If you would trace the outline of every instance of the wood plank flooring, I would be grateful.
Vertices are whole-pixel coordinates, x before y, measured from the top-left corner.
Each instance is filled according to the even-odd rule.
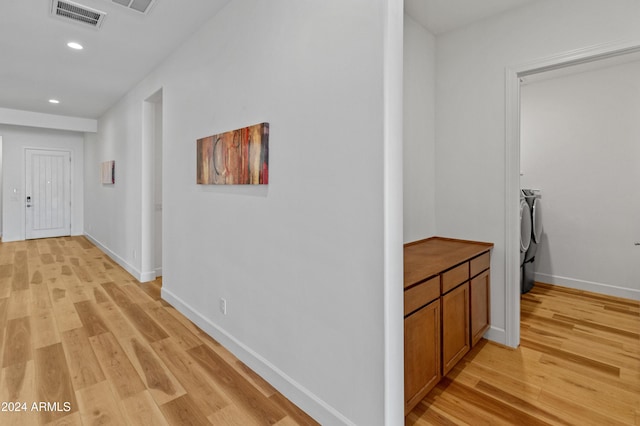
[[[161,280],[141,284],[82,236],[0,244],[0,405],[0,425],[154,425],[317,425],[315,421],[299,409],[215,341],[160,298]]]
[[[484,340],[470,352],[406,418],[405,425],[640,425],[640,302],[538,283],[533,290],[521,298],[521,345],[516,351]]]

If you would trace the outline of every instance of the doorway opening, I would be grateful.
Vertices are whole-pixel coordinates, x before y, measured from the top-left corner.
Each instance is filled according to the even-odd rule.
[[[162,157],[163,135],[163,109],[162,88],[143,101],[143,132],[142,155],[142,248],[141,252],[142,282],[151,281],[162,275]]]
[[[505,276],[507,281],[505,298],[506,302],[506,318],[505,329],[507,346],[518,347],[520,340],[520,217],[520,87],[522,78],[551,71],[565,69],[576,65],[585,64],[627,55],[640,53],[640,42],[633,42],[602,45],[576,51],[511,68],[506,69],[506,164],[505,189],[506,193],[505,202]]]

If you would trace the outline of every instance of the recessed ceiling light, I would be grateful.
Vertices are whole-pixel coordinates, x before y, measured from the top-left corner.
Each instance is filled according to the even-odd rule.
[[[83,48],[84,47],[80,44],[76,42],[71,42],[67,43],[67,46],[72,49],[77,50],[82,50]]]
[[[59,104],[60,102],[59,100],[55,99],[51,99],[50,98],[49,103],[55,104]]]

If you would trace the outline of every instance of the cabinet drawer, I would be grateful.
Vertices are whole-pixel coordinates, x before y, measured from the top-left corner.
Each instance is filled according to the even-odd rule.
[[[404,314],[405,316],[414,311],[436,299],[440,296],[440,288],[439,277],[435,277],[425,282],[419,284],[405,291],[404,292]]]
[[[490,254],[491,253],[487,252],[475,258],[470,261],[470,276],[473,277],[477,275],[490,267]]]
[[[458,266],[445,272],[441,275],[442,279],[442,294],[447,292],[459,285],[465,282],[469,279],[469,262],[466,262]]]

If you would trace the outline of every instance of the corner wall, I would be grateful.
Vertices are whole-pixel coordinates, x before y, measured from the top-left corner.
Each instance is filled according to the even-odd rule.
[[[435,182],[436,178],[435,167],[436,156],[435,147],[435,59],[436,37],[405,13],[404,20],[404,107],[403,141],[404,221],[404,243],[426,238],[436,234]]]
[[[202,28],[172,56],[100,119],[98,136],[87,138],[87,165],[110,159],[116,160],[116,185],[110,189],[88,184],[86,208],[87,232],[136,266],[130,255],[140,237],[138,231],[142,101],[162,87],[163,91],[163,296],[321,423],[382,425],[385,417],[384,345],[383,102],[383,1],[331,0],[321,2],[234,0]],[[270,122],[270,182],[268,186],[203,186],[195,184],[196,139],[264,121]],[[227,316],[218,310],[220,297],[227,299]]]

